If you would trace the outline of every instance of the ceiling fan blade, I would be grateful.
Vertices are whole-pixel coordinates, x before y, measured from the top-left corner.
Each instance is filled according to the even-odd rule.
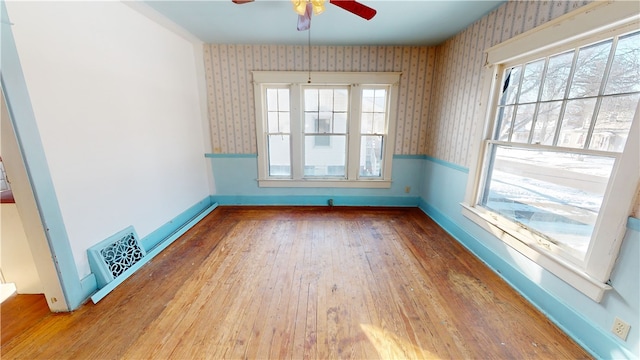
[[[330,3],[363,18],[367,20],[371,19],[376,15],[377,11],[374,9],[358,2],[354,0],[330,0]]]
[[[238,4],[243,4],[255,1],[253,0],[232,0],[233,3]]]

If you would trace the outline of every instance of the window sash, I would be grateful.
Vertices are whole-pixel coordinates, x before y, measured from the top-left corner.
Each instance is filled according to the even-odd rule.
[[[397,89],[400,73],[312,73],[313,84],[307,86],[308,72],[273,72],[253,71],[255,93],[260,95],[256,97],[257,136],[259,153],[258,186],[277,187],[291,186],[296,187],[354,187],[387,188],[391,187],[391,166],[394,132],[394,127],[390,123],[390,119],[394,119],[397,99]],[[270,176],[268,157],[264,156],[268,145],[265,120],[265,97],[266,89],[271,87],[285,87],[290,89],[291,97],[291,176]],[[359,172],[361,139],[360,134],[360,114],[362,89],[386,89],[386,104],[385,133],[381,134],[384,138],[381,163],[383,168],[379,176],[360,176]],[[306,132],[304,126],[304,90],[314,88],[335,88],[348,89],[349,97],[349,112],[346,132],[334,129],[330,132]],[[327,174],[317,176],[310,173],[305,175],[305,148],[306,138],[317,135],[334,137],[340,135],[346,137],[346,167],[345,176],[334,176],[334,170],[327,170]],[[323,148],[322,143],[315,148]],[[335,143],[333,138],[329,144]]]
[[[476,204],[488,213],[492,213],[515,225],[532,233],[532,237],[543,247],[570,262],[582,265],[588,251],[594,241],[596,220],[592,218],[596,206],[598,215],[602,209],[602,202],[598,203],[598,196],[604,198],[613,166],[620,159],[621,154],[589,150],[561,149],[557,147],[531,145],[523,146],[511,143],[485,140],[487,157],[485,161],[480,196]],[[563,167],[544,164],[537,164],[531,161],[524,164],[515,159],[502,159],[499,163],[508,170],[506,180],[493,171],[499,171],[497,157],[499,149],[509,149],[540,153],[555,153],[586,158],[585,164],[608,161],[611,166],[606,174],[591,174],[583,169],[568,170]],[[568,238],[554,238],[553,234],[570,230],[574,236]],[[594,194],[591,203],[585,201],[585,195],[577,194],[581,191]],[[560,218],[568,224],[560,227],[552,226]],[[524,181],[509,182],[509,178],[523,177]],[[559,196],[565,198],[547,202],[548,197]],[[590,228],[592,232],[587,236],[578,234]],[[497,181],[497,189],[491,189],[489,185]],[[500,198],[489,199],[490,193]],[[538,193],[543,185],[547,191]],[[606,183],[599,182],[606,177]],[[506,216],[512,212],[512,216]]]
[[[499,173],[494,173],[494,160],[500,150],[504,148],[558,152],[583,156],[596,156],[602,158],[615,157],[617,151],[603,150],[591,150],[594,131],[599,124],[602,102],[628,96],[632,103],[640,98],[640,92],[605,94],[605,89],[609,82],[609,74],[617,52],[619,39],[631,36],[637,37],[638,32],[634,31],[628,34],[622,34],[596,41],[571,50],[549,55],[535,60],[513,66],[498,65],[498,73],[501,74],[498,100],[494,112],[492,139],[485,140],[487,156],[483,164],[482,186],[478,188],[478,198],[475,203],[486,210],[498,212],[496,206],[511,214],[509,218],[515,223],[533,233],[540,233],[548,245],[558,241],[565,250],[556,252],[571,261],[578,260],[578,264],[584,265],[585,257],[595,240],[597,233],[593,230],[589,236],[584,235],[578,238],[588,238],[588,245],[585,251],[575,249],[584,245],[568,245],[573,241],[566,237],[555,239],[549,236],[556,232],[545,223],[533,223],[526,225],[518,220],[518,216],[526,216],[530,210],[537,209],[532,215],[539,218],[550,205],[542,203],[535,207],[529,207],[528,202],[535,197],[530,193],[529,197],[522,195],[532,190],[525,190],[520,194],[507,194],[514,191],[513,185],[508,183],[500,186]],[[571,69],[563,74],[567,78],[555,79],[562,81],[564,95],[554,99],[559,108],[555,122],[551,118],[554,131],[553,140],[550,145],[531,144],[534,137],[539,116],[539,108],[552,101],[542,101],[545,86],[550,76],[547,72],[551,59],[572,54]],[[579,66],[578,60],[584,54],[594,49],[600,49],[599,54],[605,55],[604,62],[587,96],[578,97],[572,94]],[[578,137],[576,143],[566,143],[563,139],[572,134],[576,135],[580,133],[580,129],[565,131],[565,126],[570,123],[571,119],[568,113],[577,102],[581,111],[588,110],[581,118],[584,123],[582,127],[584,133]],[[494,201],[514,201],[519,198],[524,204],[515,203],[500,205]],[[515,169],[507,170],[507,177],[520,176]],[[580,231],[594,227],[591,220],[582,219],[588,223]],[[561,199],[550,199],[551,203],[563,207]],[[560,212],[556,210],[549,213],[550,217],[557,217]],[[597,206],[596,219],[600,217],[602,206]],[[521,136],[516,137],[516,124],[524,128],[517,133]],[[597,202],[601,194],[597,192],[591,198]],[[489,194],[501,197],[489,202]],[[494,182],[498,182],[498,190],[492,189]],[[536,181],[535,176],[525,178]],[[584,240],[575,242],[581,244]]]
[[[533,61],[537,59],[618,35],[638,30],[637,6],[628,2],[594,2],[549,22],[542,26],[517,36],[487,50],[487,71],[492,74],[485,74],[484,97],[489,100],[485,105],[486,117],[485,126],[477,129],[481,142],[477,143],[477,161],[471,163],[465,199],[461,206],[464,215],[509,245],[597,302],[601,300],[605,291],[612,288],[607,283],[626,230],[625,224],[630,210],[640,173],[637,165],[640,161],[640,110],[636,109],[624,152],[615,154],[616,159],[594,229],[592,242],[583,262],[572,262],[561,256],[557,256],[543,247],[536,240],[526,241],[532,238],[532,233],[519,227],[511,228],[497,216],[478,206],[484,183],[489,146],[502,143],[494,139],[494,127],[502,82],[502,69]],[[545,148],[543,144],[514,143],[508,145],[527,148]],[[585,153],[593,153],[593,149],[579,149]],[[553,147],[557,151],[563,148]]]

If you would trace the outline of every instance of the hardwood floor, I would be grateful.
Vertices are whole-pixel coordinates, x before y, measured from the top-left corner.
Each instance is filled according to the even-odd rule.
[[[219,207],[100,302],[86,304],[74,312],[65,314],[48,314],[33,322],[19,334],[6,339],[2,336],[1,359],[26,358],[32,359],[203,358],[217,359],[264,358],[323,359],[328,358],[374,359],[379,358],[528,359],[534,358],[563,359],[590,358],[588,354],[420,211],[414,208],[381,209],[357,208],[274,207]],[[20,316],[3,305],[2,319]]]

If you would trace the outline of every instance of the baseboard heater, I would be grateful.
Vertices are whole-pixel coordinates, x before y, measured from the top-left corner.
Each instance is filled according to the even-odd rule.
[[[192,227],[217,207],[218,203],[214,203],[193,217],[148,251],[145,251],[133,226],[128,227],[97,244],[87,250],[91,270],[95,274],[98,291],[91,296],[91,300],[96,304],[115,288]]]

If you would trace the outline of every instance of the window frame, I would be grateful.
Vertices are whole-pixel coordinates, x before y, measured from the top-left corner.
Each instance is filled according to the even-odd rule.
[[[256,125],[256,135],[258,154],[258,186],[263,187],[331,187],[354,188],[390,188],[396,124],[396,111],[400,76],[401,72],[311,72],[289,71],[253,71]],[[305,177],[304,172],[304,87],[323,86],[349,87],[349,105],[347,129],[346,176],[342,178],[330,177]],[[361,88],[384,88],[388,89],[385,143],[383,147],[383,169],[380,177],[359,177],[360,149]],[[268,147],[265,135],[267,130],[266,107],[266,89],[271,87],[286,87],[290,89],[291,153],[291,176],[286,178],[269,176]]]
[[[502,142],[493,139],[497,106],[502,85],[502,74],[504,69],[517,64],[521,64],[594,42],[640,29],[636,5],[631,2],[594,2],[536,28],[488,49],[486,53],[486,71],[483,98],[488,99],[484,127],[478,128],[477,158],[471,163],[465,198],[462,204],[462,214],[494,235],[505,243],[563,280],[596,302],[600,302],[606,291],[612,288],[609,282],[609,277],[614,266],[626,228],[626,222],[632,207],[635,192],[640,176],[638,165],[640,158],[640,104],[637,108],[624,151],[614,156],[616,160],[606,189],[589,248],[583,262],[573,261],[554,252],[546,240],[509,220],[480,206],[482,192],[488,168],[490,145]],[[577,150],[584,153],[602,153],[594,150]],[[524,148],[527,144],[514,144]],[[549,147],[557,151],[563,148]]]

